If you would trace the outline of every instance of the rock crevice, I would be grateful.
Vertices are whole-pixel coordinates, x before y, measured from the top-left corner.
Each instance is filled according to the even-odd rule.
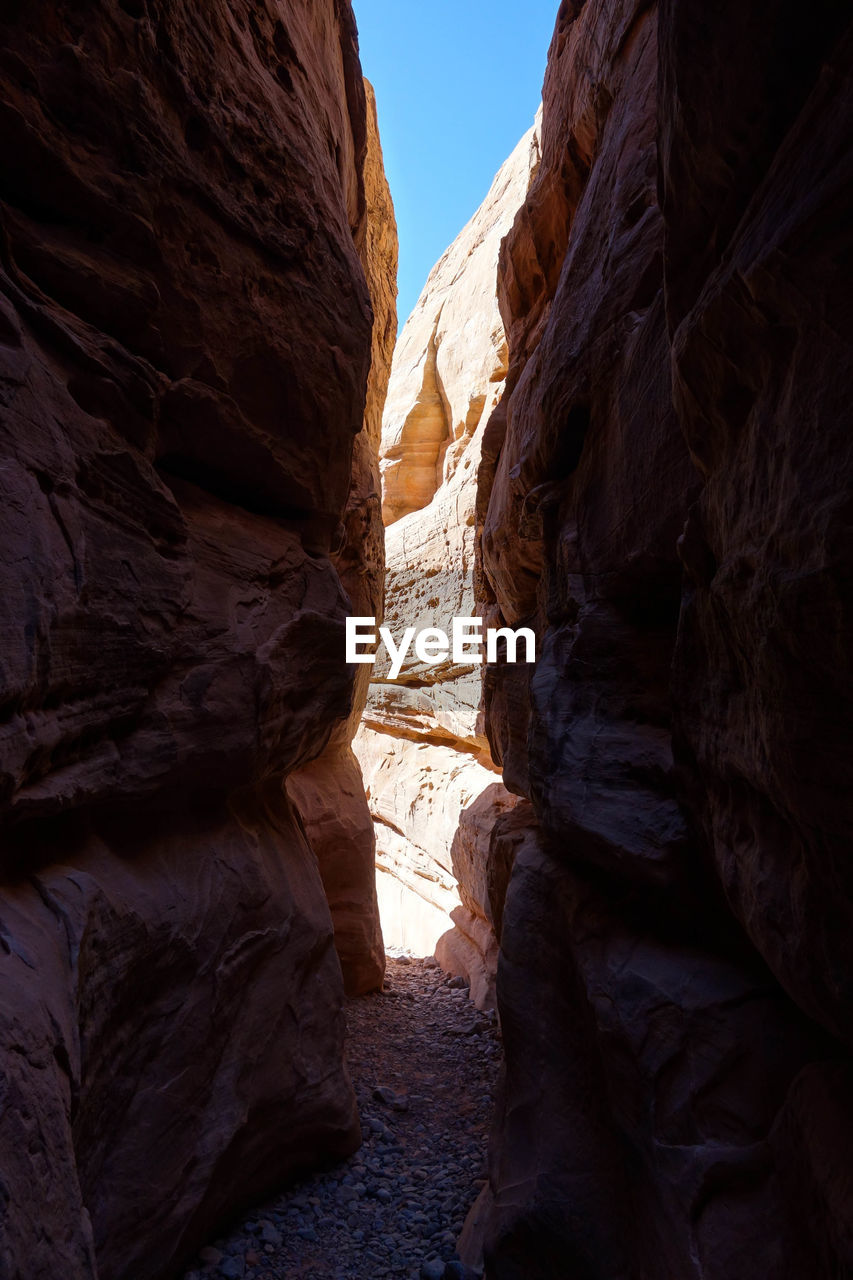
[[[506,372],[506,341],[497,306],[496,287],[499,245],[525,195],[539,158],[538,126],[527,133],[495,179],[484,203],[434,268],[396,346],[383,422],[381,460],[386,541],[385,621],[396,637],[409,627],[440,627],[450,634],[452,618],[477,616],[474,594],[476,481],[486,420],[502,394]],[[386,939],[429,956],[437,945],[442,964],[469,980],[478,1003],[493,1004],[495,946],[484,901],[460,885],[464,867],[473,860],[472,843],[489,839],[479,800],[484,793],[495,796],[494,815],[515,802],[498,781],[481,721],[482,666],[446,660],[431,666],[410,655],[397,680],[391,680],[384,652],[373,669],[367,705],[355,744],[376,826],[378,885]]]

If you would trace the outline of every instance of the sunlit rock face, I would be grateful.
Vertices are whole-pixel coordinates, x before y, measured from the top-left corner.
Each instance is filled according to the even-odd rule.
[[[7,5],[0,20],[3,76],[0,288],[0,586],[3,604],[0,655],[0,964],[4,996],[0,1016],[0,1274],[38,1280],[169,1276],[229,1211],[307,1163],[351,1149],[359,1139],[353,1097],[342,1063],[342,979],[318,863],[283,786],[283,776],[320,753],[353,704],[352,674],[342,660],[347,597],[330,557],[360,518],[352,496],[376,483],[364,454],[352,451],[364,417],[373,321],[364,271],[366,104],[349,4],[316,0],[269,6],[235,0],[188,7],[108,0],[88,6]]]
[[[850,759],[845,744],[851,718],[849,493],[853,462],[846,429],[853,333],[844,272],[850,250],[851,39],[838,5],[818,5],[794,25],[783,5],[587,2],[560,6],[545,80],[541,167],[501,253],[500,304],[510,347],[507,393],[485,432],[477,509],[479,606],[491,620],[534,625],[539,638],[537,669],[490,667],[485,678],[487,732],[509,788],[528,798],[492,828],[486,880],[501,950],[497,982],[507,1070],[492,1143],[490,1183],[465,1235],[469,1252],[483,1242],[491,1280],[579,1277],[720,1280],[755,1274],[785,1280],[853,1274],[849,1158],[841,1157],[837,1134],[850,1132]]]
[[[334,924],[336,944],[348,993],[357,995],[381,987],[384,974],[384,952],[376,890],[375,835],[360,768],[351,746],[368,696],[369,668],[361,664],[357,669],[352,710],[347,720],[335,729],[323,754],[288,777],[287,791],[299,809],[319,865]],[[383,412],[396,336],[397,231],[392,199],[385,175],[373,87],[365,80],[367,103],[367,146],[364,168],[366,220],[358,245],[371,296],[374,318],[364,429],[355,439],[350,487],[345,513],[343,546],[333,557],[354,615],[382,618],[384,593],[384,546],[379,459]]]
[[[440,627],[449,632],[453,616],[474,616],[474,561],[476,481],[486,423],[502,392],[506,370],[506,340],[495,297],[499,246],[525,196],[539,157],[538,127],[524,137],[496,177],[483,204],[434,268],[396,346],[383,422],[381,460],[386,541],[386,623],[398,639],[407,627]],[[484,791],[495,796],[494,815],[515,802],[500,784],[481,725],[481,667],[445,661],[432,667],[410,658],[397,681],[390,681],[385,651],[373,674],[364,720],[355,742],[376,827],[378,886],[386,942],[430,954],[441,936],[458,927],[439,948],[442,962],[471,978],[479,1002],[491,1004],[495,951],[485,898],[456,887],[470,858],[463,851],[475,840],[488,845],[489,824],[474,808]]]
[[[433,269],[397,343],[383,421],[382,440],[383,512],[389,524],[414,511],[421,511],[421,523],[440,488],[447,487],[460,470],[468,474],[480,456],[471,446],[501,394],[506,373],[507,345],[496,294],[496,272],[501,241],[524,197],[539,160],[539,122],[527,133],[499,171],[482,205]],[[457,523],[465,527],[463,510]]]

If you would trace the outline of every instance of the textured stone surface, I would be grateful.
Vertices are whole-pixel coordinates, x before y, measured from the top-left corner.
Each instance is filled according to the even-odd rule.
[[[853,721],[853,681],[848,654],[853,626],[851,508],[853,462],[846,405],[853,380],[853,321],[847,272],[853,243],[849,215],[853,96],[850,37],[833,46],[827,7],[817,6],[797,50],[765,51],[761,77],[791,76],[781,116],[768,119],[750,146],[735,151],[738,178],[745,189],[740,223],[721,211],[717,237],[733,232],[688,310],[678,306],[685,293],[674,293],[671,309],[675,400],[694,462],[704,481],[700,499],[691,510],[681,546],[688,581],[676,655],[676,691],[687,766],[700,787],[696,802],[727,899],[780,980],[799,1003],[836,1035],[853,1045],[853,896],[850,726]],[[676,265],[705,231],[698,211],[704,170],[691,198],[676,194],[681,166],[695,168],[705,122],[695,121],[696,135],[674,133],[669,145],[680,159],[666,166],[668,235]],[[668,18],[666,64],[676,78],[680,46],[694,19],[689,8]],[[727,122],[718,123],[718,147],[728,140]]]
[[[287,790],[299,810],[318,860],[333,919],[335,938],[348,993],[355,996],[382,986],[384,953],[376,891],[375,836],[359,766],[350,746],[367,701],[370,672],[366,665],[357,665],[352,710],[346,722],[334,730],[324,753],[288,777]],[[373,88],[365,81],[367,104],[367,146],[364,169],[367,216],[359,247],[373,306],[374,318],[364,429],[355,439],[350,489],[344,519],[344,543],[333,559],[355,615],[382,619],[384,595],[384,544],[379,457],[383,412],[396,336],[397,235],[393,205],[384,169]]]
[[[348,743],[332,743],[319,757],[288,776],[286,787],[288,796],[297,809],[318,862],[325,893],[331,912],[337,950],[347,992],[354,995],[381,988],[384,969],[384,952],[376,890],[374,825],[367,805],[360,765]]]
[[[202,1242],[230,1212],[323,1155],[345,1154],[359,1142],[355,1108],[340,1062],[343,1046],[340,972],[314,856],[282,794],[279,781],[224,799],[213,794],[179,802],[172,811],[127,808],[65,822],[51,836],[31,824],[21,828],[15,852],[40,868],[3,891],[2,1113],[0,1147],[6,1202],[0,1246],[0,1275],[12,1277],[138,1277],[174,1274],[175,1262]]]
[[[482,1007],[493,1006],[495,951],[488,915],[483,871],[488,859],[490,830],[496,816],[515,802],[500,783],[495,773],[455,746],[395,738],[393,734],[361,728],[354,745],[364,769],[368,802],[376,827],[378,890],[386,942],[429,956],[440,943],[437,956],[448,970],[468,978]]]
[[[534,626],[539,638],[537,670],[494,666],[485,673],[486,731],[509,788],[529,798],[494,824],[485,870],[491,915],[501,946],[497,990],[508,1064],[493,1138],[490,1183],[466,1230],[466,1258],[484,1248],[491,1280],[555,1276],[716,1280],[755,1273],[783,1280],[853,1274],[849,1178],[835,1135],[849,1133],[849,999],[850,675],[850,350],[850,41],[839,6],[821,5],[795,22],[784,4],[708,6],[689,0],[651,4],[590,0],[560,5],[545,77],[541,167],[500,255],[500,306],[509,343],[507,392],[485,430],[477,505],[477,599],[487,619]]]
[[[538,123],[524,137],[499,171],[482,205],[432,270],[412,314],[408,318],[396,346],[383,426],[382,448],[383,504],[386,522],[391,523],[407,513],[427,507],[441,484],[446,484],[461,465],[467,471],[479,455],[471,453],[471,440],[500,396],[506,369],[506,340],[497,304],[496,275],[500,243],[524,197],[540,156]]]
[[[497,1119],[505,1140],[493,1149],[491,1184],[494,1189],[487,1248],[494,1274],[548,1277],[563,1273],[605,1277],[745,1275],[744,1258],[760,1275],[802,1275],[810,1272],[771,1153],[768,1136],[796,1073],[821,1046],[820,1038],[760,964],[721,950],[718,937],[693,921],[657,915],[653,898],[626,895],[615,904],[611,885],[601,889],[529,836],[517,855],[503,918],[499,989],[507,1070]]]
[[[319,753],[352,706],[352,675],[342,661],[346,596],[328,554],[340,545],[370,358],[371,308],[358,250],[365,242],[365,102],[350,5],[316,0],[288,4],[213,3],[201,9],[107,0],[85,10],[40,3],[4,7],[0,48],[4,158],[0,187],[0,543],[0,779],[2,1024],[0,1028],[0,1182],[3,1188],[0,1275],[39,1278],[165,1277],[229,1210],[304,1164],[351,1148],[359,1140],[352,1093],[342,1065],[342,981],[317,862],[282,789],[283,775]]]
[[[398,638],[407,627],[440,627],[449,633],[453,616],[473,617],[476,478],[486,421],[501,395],[506,368],[506,343],[497,305],[496,274],[500,243],[522,201],[539,158],[537,127],[527,133],[496,177],[484,203],[436,265],[396,345],[383,423],[381,461],[386,539],[386,623]],[[439,937],[455,926],[449,915],[462,907],[456,883],[466,862],[456,857],[457,835],[463,840],[467,813],[484,791],[502,796],[493,813],[511,800],[496,777],[481,724],[481,667],[451,661],[429,667],[412,656],[398,681],[389,681],[385,651],[374,669],[364,721],[355,742],[376,823],[380,897],[386,940],[430,955]],[[457,931],[442,949],[442,962],[473,980],[480,1003],[491,1003],[495,945],[485,921],[485,899],[469,893],[462,921],[468,932]],[[488,849],[489,820],[481,818],[479,828],[484,860]]]

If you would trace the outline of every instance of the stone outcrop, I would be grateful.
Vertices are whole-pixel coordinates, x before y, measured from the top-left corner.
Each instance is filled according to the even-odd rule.
[[[360,1131],[342,1059],[342,980],[317,861],[283,785],[284,776],[320,754],[353,705],[352,674],[342,660],[347,599],[330,556],[340,548],[377,580],[380,570],[369,447],[352,450],[363,420],[373,318],[359,250],[378,273],[394,256],[386,244],[374,258],[365,218],[366,105],[349,3],[297,0],[287,6],[218,0],[194,9],[139,0],[104,0],[91,7],[7,4],[0,18],[4,160],[0,177],[0,593],[3,599],[0,656],[0,965],[4,995],[0,1017],[0,1275],[34,1280],[168,1277],[227,1213],[304,1165],[354,1148]],[[368,434],[375,434],[383,373],[376,360]],[[372,292],[383,324],[392,328],[388,287]],[[368,920],[364,943],[375,965],[376,930]],[[367,196],[380,188],[375,149]],[[362,525],[374,529],[369,547],[357,546]]]
[[[374,830],[361,772],[351,744],[362,717],[368,693],[369,669],[358,665],[351,716],[334,730],[324,753],[287,777],[287,791],[299,810],[317,858],[335,929],[335,941],[349,995],[381,988],[384,972],[384,954],[376,891]],[[374,320],[364,428],[355,439],[350,489],[344,516],[344,540],[340,549],[332,558],[349,598],[352,614],[382,619],[384,594],[384,543],[379,462],[383,412],[396,336],[397,233],[393,205],[384,169],[373,88],[365,81],[367,104],[367,146],[364,169],[367,216],[359,247],[373,306]]]
[[[497,993],[507,1059],[487,1188],[465,1232],[468,1253],[484,1243],[490,1280],[573,1277],[721,1280],[760,1274],[778,1280],[853,1275],[849,1158],[841,1157],[853,1098],[850,1056],[850,720],[851,457],[846,423],[853,362],[849,298],[852,80],[848,14],[829,2],[793,17],[784,5],[564,1],[559,10],[545,79],[541,167],[501,252],[500,305],[510,348],[506,393],[484,433],[477,505],[479,605],[490,622],[533,625],[539,637],[537,669],[494,665],[485,673],[486,728],[507,787],[525,799],[493,826],[483,876],[501,946]]]
[[[482,206],[433,269],[396,346],[383,423],[381,457],[387,560],[385,618],[395,637],[411,626],[450,629],[453,616],[475,616],[474,584],[476,480],[486,423],[501,395],[506,371],[506,340],[497,305],[496,276],[500,243],[523,200],[539,156],[538,127],[528,132],[497,175]],[[503,788],[491,762],[481,722],[481,667],[449,661],[433,666],[409,660],[397,681],[389,681],[385,654],[373,670],[364,721],[355,743],[377,832],[378,889],[386,940],[430,955],[441,936],[441,962],[471,979],[479,1003],[491,1004],[495,949],[485,896],[466,884],[465,867],[484,865],[491,819],[516,801]],[[481,856],[471,856],[472,842]]]

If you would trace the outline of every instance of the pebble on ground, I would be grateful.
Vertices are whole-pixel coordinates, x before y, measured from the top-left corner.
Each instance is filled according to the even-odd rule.
[[[495,1015],[476,1010],[461,979],[449,979],[433,961],[390,955],[384,992],[347,1001],[347,1059],[358,1102],[364,1145],[347,1161],[299,1183],[251,1213],[227,1235],[203,1249],[184,1280],[462,1280],[473,1275],[457,1261],[456,1242],[468,1212],[485,1183],[487,1138],[501,1053]]]

